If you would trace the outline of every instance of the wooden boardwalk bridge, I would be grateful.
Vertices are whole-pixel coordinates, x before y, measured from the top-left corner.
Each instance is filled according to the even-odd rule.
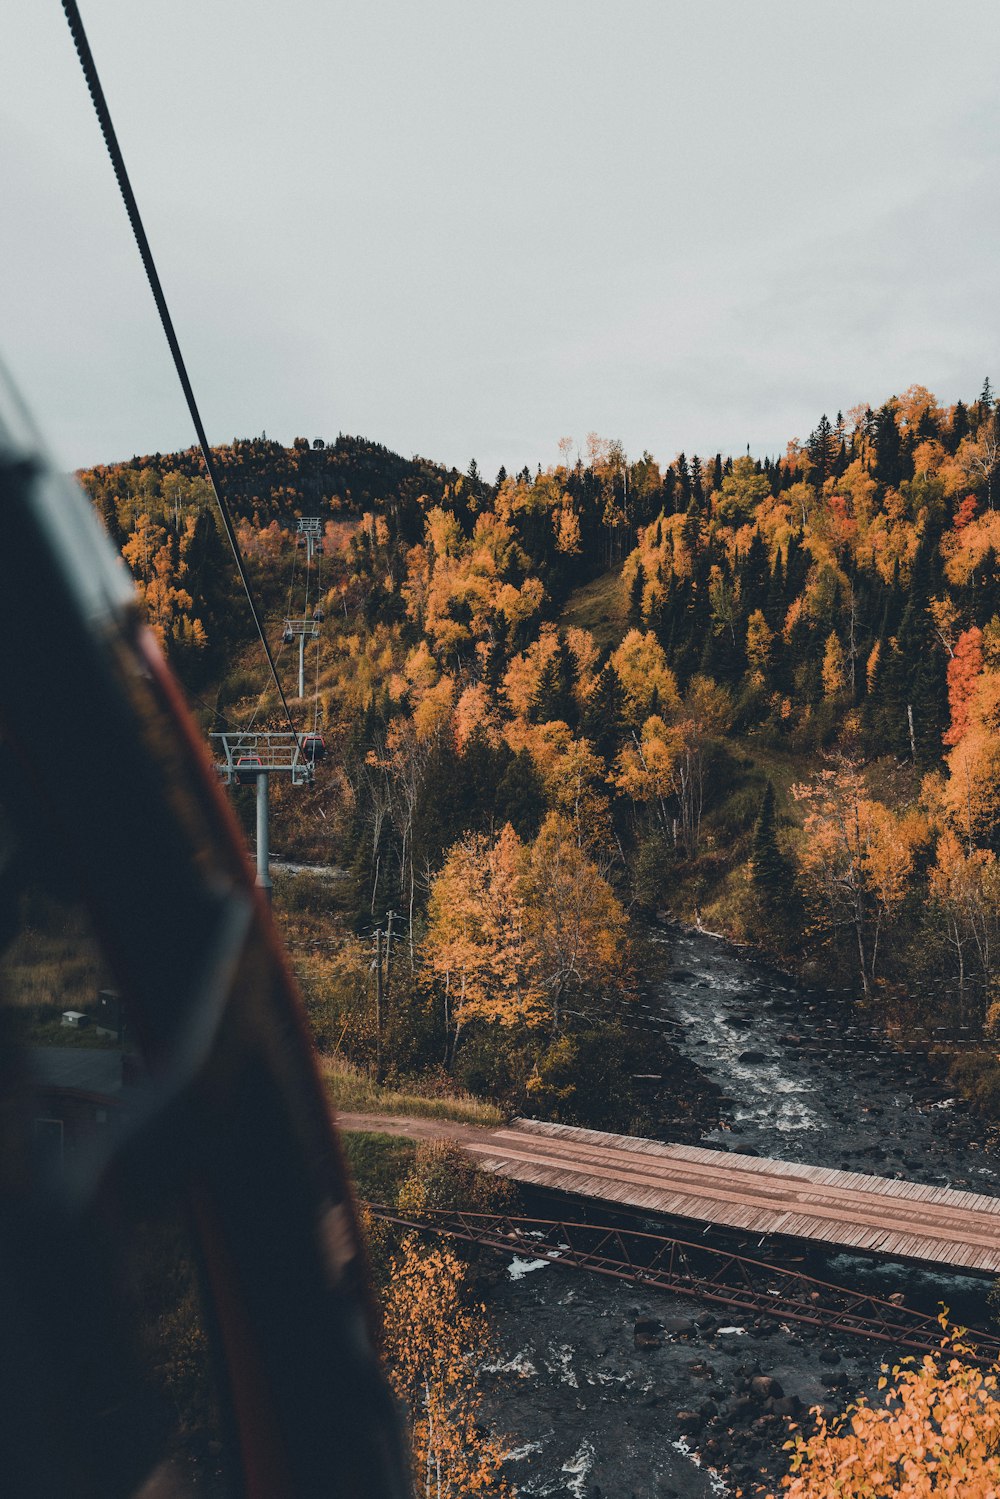
[[[783,1237],[979,1274],[1000,1274],[1000,1198],[906,1181],[656,1141],[525,1119],[492,1130],[446,1121],[342,1113],[341,1127],[453,1140],[475,1158],[479,1166],[519,1182],[682,1220]]]

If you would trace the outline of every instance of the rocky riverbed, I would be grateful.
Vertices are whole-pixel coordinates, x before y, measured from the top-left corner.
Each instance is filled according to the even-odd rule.
[[[788,1424],[813,1404],[836,1410],[864,1391],[872,1392],[891,1348],[818,1330],[749,1319],[583,1272],[521,1260],[487,1270],[487,1298],[502,1352],[484,1377],[489,1418],[510,1439],[509,1475],[521,1493],[557,1499],[661,1499],[778,1491]],[[838,1038],[852,1021],[844,1006],[828,1033],[829,998],[810,996],[720,941],[699,932],[657,932],[667,960],[663,978],[644,995],[652,1075],[667,1041],[723,1093],[721,1107],[704,1123],[703,1142],[718,1147],[1000,1194],[1000,1160],[984,1147],[976,1122],[956,1105],[924,1065],[869,1044],[842,1049]],[[877,1294],[904,1293],[908,1304],[933,1310],[941,1300],[972,1324],[989,1325],[982,1281],[906,1269],[845,1254],[813,1254],[804,1267],[824,1279],[865,1286]]]

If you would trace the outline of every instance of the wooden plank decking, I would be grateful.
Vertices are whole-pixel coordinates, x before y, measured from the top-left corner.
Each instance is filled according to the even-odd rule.
[[[1000,1198],[892,1179],[520,1119],[508,1126],[490,1130],[426,1120],[395,1123],[399,1132],[452,1137],[476,1158],[480,1166],[515,1180],[674,1217],[765,1234],[774,1234],[977,1273],[1000,1273]]]

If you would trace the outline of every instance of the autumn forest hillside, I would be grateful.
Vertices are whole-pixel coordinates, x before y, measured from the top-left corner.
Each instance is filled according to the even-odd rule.
[[[661,911],[794,960],[807,980],[851,990],[876,1024],[1000,1030],[1000,420],[988,380],[977,398],[945,406],[920,385],[883,404],[826,417],[778,458],[680,455],[665,465],[597,437],[560,443],[561,462],[542,472],[460,473],[353,438],[297,440],[290,450],[261,437],[216,450],[224,484],[289,694],[297,693],[297,648],[282,644],[282,619],[318,603],[325,615],[294,713],[304,729],[320,728],[329,747],[310,790],[275,789],[274,841],[286,857],[350,872],[336,883],[305,875],[287,883],[284,909],[319,1045],[387,1075],[433,1074],[513,1106],[581,1118],[584,1078],[609,1067],[647,963],[643,919]],[[187,685],[204,728],[281,725],[197,454],[186,451],[92,469],[81,478],[136,579],[151,623]],[[388,994],[379,1035],[370,1017],[373,932],[390,924]],[[324,553],[308,568],[294,528],[306,514],[322,518]],[[236,794],[249,827],[249,790]],[[969,1088],[994,1086],[969,1072]]]

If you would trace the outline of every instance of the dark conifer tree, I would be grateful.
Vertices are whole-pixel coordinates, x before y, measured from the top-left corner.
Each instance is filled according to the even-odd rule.
[[[875,417],[874,442],[876,458],[874,472],[877,479],[888,486],[897,487],[904,474],[902,445],[896,420],[895,409],[891,403],[887,403],[880,408]]]
[[[702,465],[699,456],[694,454],[691,463],[691,492],[694,499],[699,505],[703,507],[705,497],[704,493]]]
[[[703,514],[702,510],[696,499],[692,498],[687,507],[685,519],[682,529],[682,539],[688,550],[695,554],[700,551]]]
[[[583,714],[581,728],[584,737],[591,742],[596,751],[609,765],[617,753],[625,734],[624,711],[624,694],[616,671],[610,662],[604,666],[586,703]]]
[[[676,464],[679,498],[677,509],[687,510],[692,495],[691,476],[685,455],[682,451],[676,460]]]
[[[808,444],[808,452],[816,468],[815,482],[819,485],[833,472],[836,458],[837,448],[833,427],[824,412],[817,427],[810,437]]]
[[[745,619],[755,610],[763,607],[767,599],[771,574],[766,545],[759,531],[755,530],[746,554],[739,567],[741,611]]]
[[[766,917],[773,921],[788,919],[795,902],[795,884],[792,866],[777,844],[774,785],[768,781],[759,813],[753,831],[750,862],[753,884]]]
[[[935,535],[925,532],[915,557],[908,591],[896,638],[896,649],[889,652],[883,668],[880,686],[884,727],[889,747],[901,757],[911,752],[910,717],[918,766],[930,766],[940,758],[941,737],[947,721],[946,661],[929,609],[937,547]]]
[[[783,621],[786,610],[785,575],[780,548],[776,553],[773,568],[771,572],[764,612],[769,625],[775,630]]]
[[[530,716],[534,723],[543,723],[559,720],[574,728],[577,724],[579,715],[573,688],[576,677],[575,661],[567,645],[564,637],[560,635],[558,648],[545,664],[541,671],[537,688],[531,705]]]
[[[969,416],[967,408],[962,401],[958,400],[955,405],[950,429],[945,437],[945,446],[950,453],[955,453],[960,443],[969,434]]]
[[[498,615],[493,618],[483,671],[483,680],[495,696],[502,684],[508,663],[507,633],[507,624],[504,616]]]
[[[496,798],[496,827],[510,823],[522,841],[528,841],[536,837],[544,812],[545,802],[543,785],[530,754],[526,749],[522,749],[513,758],[497,785]]]

